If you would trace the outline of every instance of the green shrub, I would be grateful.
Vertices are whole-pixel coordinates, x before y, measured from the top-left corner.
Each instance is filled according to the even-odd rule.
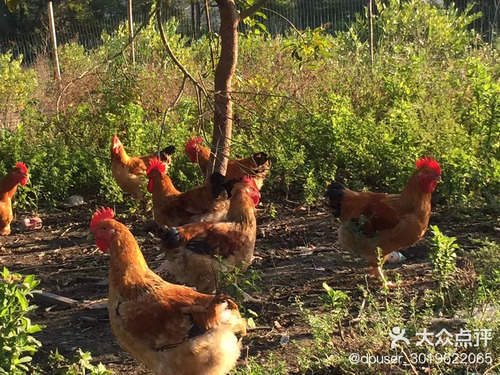
[[[12,274],[4,267],[0,279],[0,374],[10,375],[23,374],[27,373],[30,369],[31,355],[35,353],[42,344],[31,335],[42,330],[41,326],[32,324],[27,314],[36,307],[29,304],[28,298],[32,297],[35,288],[38,284],[33,275],[28,276],[23,279],[20,274]]]
[[[240,36],[239,62],[234,82],[234,121],[232,153],[233,157],[247,157],[258,150],[267,152],[274,163],[263,192],[301,199],[312,205],[319,198],[329,180],[337,179],[354,189],[366,189],[397,193],[402,190],[414,168],[414,162],[419,156],[432,155],[442,164],[443,180],[436,193],[443,201],[473,203],[492,197],[498,201],[496,192],[500,189],[500,115],[499,106],[500,70],[496,61],[496,46],[484,44],[469,25],[480,15],[450,7],[436,7],[429,2],[392,0],[378,3],[374,20],[374,58],[372,63],[369,46],[369,26],[366,17],[358,17],[347,31],[329,35],[321,29],[304,31],[299,37],[295,31],[271,38],[251,31]],[[195,134],[211,135],[213,126],[211,97],[201,100],[205,110],[200,116],[195,92],[188,81],[177,104],[172,108],[184,76],[169,59],[159,35],[157,26],[153,20],[136,37],[137,63],[132,67],[123,49],[128,37],[124,26],[112,34],[103,33],[103,45],[89,52],[72,43],[61,47],[64,93],[54,96],[54,82],[43,80],[43,70],[24,69],[41,84],[40,90],[24,90],[22,102],[22,127],[0,136],[0,172],[8,169],[15,161],[23,159],[32,170],[33,179],[17,201],[22,205],[52,204],[72,193],[101,196],[111,203],[124,200],[109,171],[109,146],[112,133],[118,133],[130,155],[142,155],[172,144],[178,148],[170,174],[181,191],[201,184],[202,175],[184,154],[183,148],[188,136]],[[182,64],[207,90],[213,86],[214,71],[211,64],[210,46],[218,56],[218,45],[207,36],[190,42],[176,32],[177,24],[173,19],[164,25],[168,41]],[[12,77],[17,77],[19,69],[7,54],[2,59],[15,67]],[[166,119],[161,141],[159,130]]]
[[[11,375],[35,374],[66,375],[105,375],[111,373],[100,362],[97,366],[91,364],[92,357],[89,352],[83,352],[79,348],[74,360],[68,360],[58,353],[57,348],[55,353],[50,353],[48,370],[32,365],[32,356],[43,344],[32,336],[43,329],[42,325],[32,324],[28,316],[29,312],[35,309],[36,305],[31,305],[29,300],[37,290],[33,289],[40,283],[31,274],[23,279],[21,275],[10,272],[4,267],[0,277],[0,374]]]
[[[431,226],[432,232],[433,232],[432,247],[430,257],[433,267],[435,279],[438,281],[441,301],[443,305],[450,305],[449,293],[453,278],[456,273],[456,260],[457,256],[456,251],[459,247],[455,244],[456,238],[454,237],[448,237],[442,233],[437,226]]]
[[[250,357],[245,365],[238,367],[231,372],[232,375],[284,375],[288,374],[286,367],[286,363],[277,359],[272,353],[266,358],[265,363],[260,363],[256,358]]]
[[[31,69],[25,69],[21,66],[22,56],[20,56],[16,59],[13,58],[11,52],[4,54],[0,54],[0,128],[15,128],[18,116],[32,98],[32,96],[36,89],[38,84],[36,72]]]
[[[327,294],[321,297],[325,303],[323,311],[320,313],[311,311],[305,308],[302,302],[298,298],[297,301],[300,313],[306,322],[310,327],[313,337],[313,341],[310,346],[296,345],[300,348],[300,353],[298,357],[299,367],[303,373],[331,367],[339,365],[345,361],[346,356],[341,349],[336,347],[332,338],[335,333],[339,332],[342,328],[341,320],[348,316],[347,304],[349,300],[348,295],[339,290],[333,290],[327,283],[323,283],[323,287]]]
[[[78,349],[77,354],[71,361],[67,359],[59,353],[57,349],[56,351],[51,353],[49,357],[50,374],[55,375],[105,375],[113,373],[106,369],[104,365],[101,363],[94,365],[90,362],[92,359],[90,352],[84,352],[80,349]]]

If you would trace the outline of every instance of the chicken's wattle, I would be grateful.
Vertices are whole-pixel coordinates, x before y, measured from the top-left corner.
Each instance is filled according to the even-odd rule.
[[[101,251],[106,252],[108,251],[110,246],[109,241],[100,238],[96,238],[95,241],[96,246],[101,250]]]
[[[420,179],[420,184],[423,192],[427,194],[429,194],[433,193],[436,188],[438,181],[434,178],[426,178],[424,177]]]
[[[252,201],[255,207],[256,206],[260,203],[260,196],[256,195],[252,197]]]

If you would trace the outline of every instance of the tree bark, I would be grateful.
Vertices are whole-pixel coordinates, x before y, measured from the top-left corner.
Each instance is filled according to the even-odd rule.
[[[232,102],[231,98],[232,86],[232,80],[236,70],[238,55],[238,25],[241,20],[251,15],[261,7],[268,0],[258,0],[249,8],[239,14],[234,0],[216,0],[220,14],[221,24],[219,33],[221,40],[221,49],[220,58],[215,71],[215,99],[214,128],[212,140],[212,155],[206,173],[207,178],[214,172],[218,172],[222,174],[226,173],[232,133]]]
[[[215,102],[214,125],[211,162],[207,171],[207,178],[212,172],[226,173],[228,159],[223,155],[229,155],[230,143],[232,132],[232,106],[230,94],[232,87],[232,79],[236,69],[238,53],[238,38],[237,29],[239,22],[239,15],[234,0],[216,0],[219,8],[221,22],[219,34],[221,38],[221,49],[220,58],[215,71]]]

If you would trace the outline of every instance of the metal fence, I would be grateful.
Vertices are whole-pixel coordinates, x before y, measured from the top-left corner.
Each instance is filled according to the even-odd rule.
[[[290,22],[299,29],[314,28],[324,24],[329,24],[328,32],[333,32],[346,29],[350,23],[354,21],[356,13],[365,16],[365,8],[370,0],[295,0],[285,1],[270,1],[262,11],[267,19],[261,21],[272,35],[282,34],[290,29]],[[94,48],[102,43],[101,36],[103,31],[113,32],[127,20],[123,18],[115,18],[100,22],[60,26],[56,24],[58,43],[64,44],[74,40],[88,50]],[[164,12],[166,18],[175,16],[179,23],[179,32],[196,39],[207,30],[206,17],[204,10],[204,1],[176,0],[171,8]],[[25,64],[33,63],[36,56],[49,50],[49,31],[45,31],[24,35],[0,35],[0,53],[12,52],[14,56],[23,55]],[[474,10],[482,12],[483,16],[474,23],[473,27],[480,32],[487,41],[491,41],[495,38],[500,27],[500,0],[476,0]],[[212,2],[210,13],[214,29],[216,28],[218,14],[215,3]],[[142,14],[134,14],[134,20],[137,27],[148,20],[148,15]],[[456,0],[455,2],[462,10],[467,5],[467,1]],[[427,0],[440,4],[448,2],[443,0]]]

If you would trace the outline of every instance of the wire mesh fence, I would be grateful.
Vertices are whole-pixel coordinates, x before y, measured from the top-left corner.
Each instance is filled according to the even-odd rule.
[[[267,19],[260,19],[271,35],[282,34],[289,30],[292,24],[298,29],[315,28],[322,25],[328,25],[328,32],[333,33],[340,30],[346,30],[355,19],[356,14],[366,17],[366,8],[369,0],[296,0],[284,1],[269,1],[262,10]],[[56,20],[56,28],[58,43],[63,44],[74,41],[88,49],[95,48],[103,43],[101,36],[104,30],[110,33],[118,29],[120,25],[126,22],[125,18],[114,17],[104,21],[81,24],[58,25]],[[177,0],[172,2],[172,6],[164,10],[164,19],[175,17],[179,23],[178,31],[183,34],[195,39],[208,31],[204,1]],[[29,34],[0,35],[0,53],[11,51],[14,56],[22,55],[25,63],[29,64],[33,63],[37,55],[50,51],[50,35],[47,29]],[[500,29],[500,0],[477,0],[472,11],[482,13],[482,17],[475,21],[472,27],[482,34],[484,39],[490,42],[495,39]],[[216,4],[212,1],[209,6],[212,30],[217,30],[218,24],[218,14]],[[135,27],[149,21],[149,14],[134,14]],[[468,2],[463,0],[454,2],[460,8],[464,10]],[[440,5],[449,5],[448,1],[438,0],[428,0]]]

